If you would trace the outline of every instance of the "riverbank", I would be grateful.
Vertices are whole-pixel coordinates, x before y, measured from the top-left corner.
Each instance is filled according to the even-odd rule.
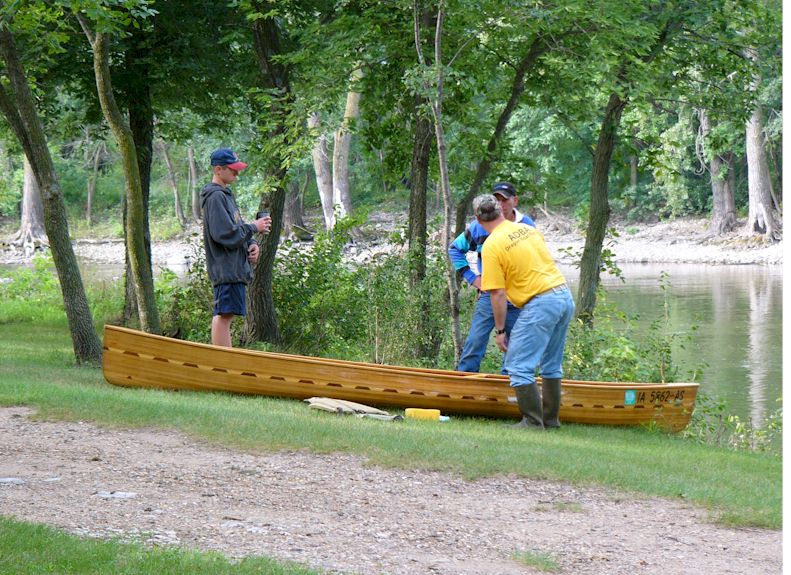
[[[687,263],[711,265],[781,265],[783,261],[783,242],[767,243],[754,236],[745,235],[742,228],[723,236],[713,236],[709,230],[709,219],[688,217],[653,223],[614,222],[612,226],[616,231],[617,237],[607,238],[604,246],[614,252],[616,263]],[[405,214],[394,218],[392,214],[373,213],[363,228],[363,239],[348,247],[347,254],[351,260],[360,263],[378,254],[391,252],[399,248],[388,241],[389,235],[405,224]],[[572,263],[584,247],[584,236],[569,217],[557,214],[548,217],[540,212],[535,219],[538,227],[543,233],[554,256],[563,263]],[[79,258],[100,263],[122,263],[124,259],[124,245],[121,239],[98,238],[74,240],[74,250]],[[155,241],[152,248],[152,258],[156,266],[178,268],[189,260],[191,253],[187,244],[187,238],[194,238],[199,229],[195,226],[186,229],[179,238],[165,241]],[[26,263],[32,256],[23,249],[5,245],[0,251],[0,264]]]

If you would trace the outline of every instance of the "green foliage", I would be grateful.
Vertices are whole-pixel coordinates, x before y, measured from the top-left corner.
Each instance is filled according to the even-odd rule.
[[[401,254],[381,255],[363,266],[355,267],[343,261],[343,253],[352,229],[360,220],[344,219],[329,233],[323,232],[317,235],[313,246],[306,250],[304,244],[285,242],[278,251],[273,281],[273,295],[284,348],[296,353],[401,364],[427,363],[436,364],[446,330],[446,311],[442,255],[438,252],[428,263],[426,279],[417,291],[410,286],[410,260]],[[434,349],[432,357],[418,358],[416,352],[420,349]],[[424,331],[415,330],[419,315],[428,328]]]
[[[696,399],[695,408],[689,425],[682,433],[683,437],[700,443],[740,450],[772,453],[775,457],[780,458],[783,421],[782,398],[778,398],[779,407],[767,415],[763,421],[744,421],[737,415],[731,414],[726,400],[699,393]]]
[[[201,235],[196,233],[186,240],[189,263],[185,278],[179,278],[173,271],[166,269],[162,271],[158,280],[155,284],[158,307],[164,310],[161,320],[164,333],[176,335],[182,339],[207,343],[211,341],[211,326],[213,306],[213,292],[211,283],[208,277]]]
[[[22,197],[24,174],[23,170],[19,169],[8,173],[4,171],[0,171],[0,215],[11,216],[17,216],[20,204]]]
[[[59,321],[65,318],[63,297],[51,254],[48,250],[33,257],[32,266],[21,266],[0,276],[0,299],[4,304],[0,309],[0,324],[14,322],[44,322]],[[116,317],[123,304],[123,282],[109,281],[95,281],[85,285],[93,319],[100,325],[109,318]]]
[[[63,314],[63,301],[50,253],[34,255],[31,267],[20,267],[7,274],[0,282],[0,300],[7,304],[2,307],[3,312],[0,316],[0,323],[7,323],[17,321],[43,321]]]
[[[560,570],[561,567],[551,554],[544,552],[529,550],[523,550],[519,551],[515,551],[513,555],[514,560],[527,566],[543,572],[554,572]]]
[[[656,382],[666,382],[679,381],[679,366],[672,361],[673,349],[683,349],[692,340],[696,326],[691,327],[692,334],[680,335],[669,331],[669,302],[668,293],[669,281],[664,271],[660,279],[660,285],[665,295],[662,318],[653,321],[646,333],[638,333],[635,317],[629,317],[607,301],[606,292],[601,287],[597,299],[596,320],[591,328],[580,321],[572,322],[568,332],[564,363],[564,374],[572,379],[615,381]],[[697,366],[686,380],[695,381],[700,377],[703,366]]]
[[[290,241],[284,242],[279,249],[273,273],[273,297],[284,348],[290,351],[310,355],[323,355],[341,352],[344,356],[349,346],[361,340],[365,329],[365,309],[364,272],[353,270],[342,261],[343,249],[350,238],[352,228],[361,222],[351,218],[340,220],[334,230],[317,234],[311,247],[306,250],[304,245]]]

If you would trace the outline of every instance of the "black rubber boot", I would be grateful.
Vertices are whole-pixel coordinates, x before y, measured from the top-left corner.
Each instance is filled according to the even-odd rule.
[[[532,384],[528,385],[518,386],[514,388],[519,408],[523,416],[522,420],[511,427],[515,428],[536,429],[544,429],[542,410],[542,401],[537,384]]]
[[[542,385],[543,424],[546,429],[556,429],[561,427],[559,417],[558,418],[561,400],[561,378],[542,378]]]

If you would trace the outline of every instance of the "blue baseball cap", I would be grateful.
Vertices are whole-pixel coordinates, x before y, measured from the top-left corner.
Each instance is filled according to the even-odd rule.
[[[229,148],[220,148],[211,153],[211,166],[226,166],[239,172],[249,166],[240,160],[235,152]]]

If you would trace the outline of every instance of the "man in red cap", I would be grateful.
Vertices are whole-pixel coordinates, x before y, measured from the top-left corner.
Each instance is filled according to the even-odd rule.
[[[203,216],[203,235],[207,269],[214,290],[214,303],[211,336],[212,344],[231,347],[231,323],[234,316],[246,316],[246,286],[253,276],[252,267],[259,258],[259,247],[253,234],[269,232],[272,219],[268,216],[245,223],[229,186],[236,180],[240,171],[247,167],[230,148],[220,148],[211,153],[212,182],[205,186],[201,194],[201,204]]]

